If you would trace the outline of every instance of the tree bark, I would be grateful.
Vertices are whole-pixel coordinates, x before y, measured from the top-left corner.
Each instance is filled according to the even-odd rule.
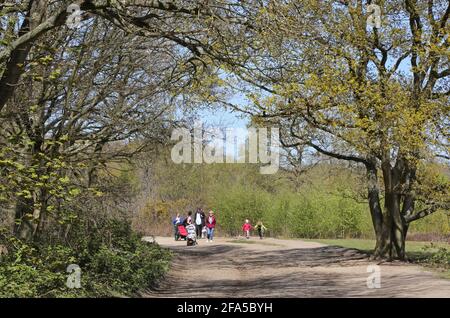
[[[380,208],[379,192],[375,167],[367,167],[369,186],[368,190],[369,204],[376,237],[376,244],[373,256],[376,259],[380,259],[395,260],[393,259],[405,260],[406,256],[405,251],[405,244],[408,227],[408,223],[406,222],[402,213],[400,189],[402,185],[401,180],[402,167],[397,165],[392,168],[388,161],[382,164],[383,177],[385,189],[384,210]]]

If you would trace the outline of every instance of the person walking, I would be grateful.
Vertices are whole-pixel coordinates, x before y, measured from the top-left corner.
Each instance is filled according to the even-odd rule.
[[[212,210],[210,210],[209,213],[208,217],[206,218],[207,236],[207,242],[212,242],[214,237],[214,232],[216,224],[216,219]]]
[[[196,231],[197,238],[201,238],[202,234],[202,230],[205,225],[205,214],[201,208],[197,208],[196,212],[194,215],[194,216]]]
[[[265,231],[267,230],[267,226],[266,228],[261,220],[259,220],[256,225],[255,228],[258,232],[258,234],[261,240],[262,239],[263,239]]]
[[[189,223],[193,223],[192,220],[192,211],[189,211],[186,218],[184,219],[183,224],[186,227]]]
[[[250,237],[250,231],[252,228],[252,227],[248,219],[246,219],[244,225],[243,223],[242,229],[246,238],[249,239]]]
[[[172,223],[174,227],[174,232],[175,240],[176,242],[179,238],[178,225],[182,224],[183,222],[182,217],[181,219],[180,213],[177,213],[175,217],[172,219]]]

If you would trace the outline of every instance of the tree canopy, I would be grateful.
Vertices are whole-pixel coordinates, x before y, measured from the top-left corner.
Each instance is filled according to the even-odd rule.
[[[179,111],[189,111],[200,105],[224,106],[251,116],[254,125],[275,125],[281,127],[281,143],[298,161],[303,151],[352,162],[366,169],[367,198],[377,239],[375,257],[405,258],[405,241],[409,224],[440,209],[448,210],[450,182],[444,168],[450,159],[448,140],[450,83],[450,4],[448,0],[395,0],[365,1],[361,0],[223,1],[94,0],[66,1],[29,0],[25,1],[3,1],[0,5],[0,136],[1,189],[0,203],[10,209],[14,204],[17,236],[30,240],[40,236],[48,215],[84,190],[98,193],[96,179],[101,168],[118,159],[125,160],[157,143],[167,143],[170,129],[183,124],[176,115]],[[68,28],[69,4],[80,7],[82,20],[78,28]],[[381,25],[368,24],[369,4],[380,6]],[[235,95],[240,96],[239,103],[232,102]]]

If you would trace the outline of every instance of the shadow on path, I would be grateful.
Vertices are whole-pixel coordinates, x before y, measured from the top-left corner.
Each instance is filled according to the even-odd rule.
[[[346,287],[335,273],[318,272],[309,270],[299,273],[298,269],[304,269],[335,265],[344,266],[352,260],[366,260],[366,255],[354,250],[331,246],[312,248],[301,248],[274,250],[253,250],[247,246],[237,245],[212,245],[195,247],[177,246],[169,247],[176,253],[169,274],[161,282],[158,287],[147,291],[144,296],[151,297],[331,297],[348,296],[352,290],[351,286]]]

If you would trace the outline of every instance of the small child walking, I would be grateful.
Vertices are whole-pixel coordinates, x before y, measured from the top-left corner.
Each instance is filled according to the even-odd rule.
[[[255,228],[258,232],[258,234],[261,240],[262,238],[263,240],[264,234],[264,233],[267,229],[262,222],[263,221],[258,221],[255,227]]]
[[[252,228],[252,227],[248,219],[246,219],[244,225],[243,223],[242,229],[244,233],[244,234],[248,240],[250,237],[250,231]]]

